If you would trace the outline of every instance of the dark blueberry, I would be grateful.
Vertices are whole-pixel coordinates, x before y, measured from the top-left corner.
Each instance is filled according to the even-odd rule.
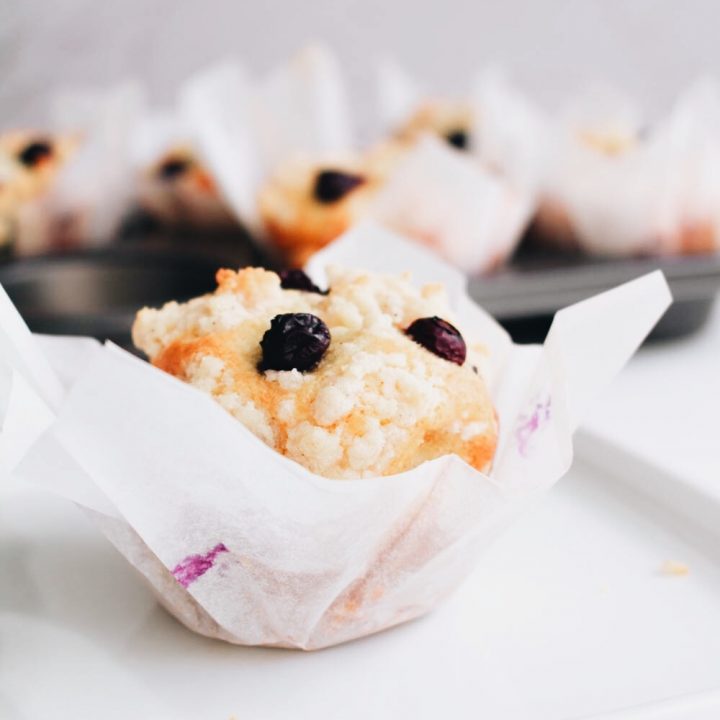
[[[34,141],[25,146],[18,154],[18,160],[24,165],[28,167],[33,167],[43,160],[52,156],[53,150],[51,143],[44,141]]]
[[[460,332],[451,324],[436,316],[416,319],[405,331],[408,336],[431,352],[444,359],[462,366],[466,358],[466,344]]]
[[[331,170],[325,170],[317,173],[314,189],[314,195],[317,200],[322,203],[333,203],[339,200],[365,182],[365,178],[360,175],[346,173],[341,171]]]
[[[467,150],[469,146],[469,137],[467,131],[460,129],[449,131],[445,136],[446,141],[451,145],[460,150]]]
[[[331,337],[327,325],[318,317],[308,313],[289,313],[275,316],[272,320],[270,327],[265,333],[260,343],[262,350],[262,359],[259,367],[260,371],[269,370],[289,370],[296,369],[302,372],[314,369],[319,363],[330,345]]]
[[[190,167],[191,163],[189,160],[180,158],[169,158],[162,163],[158,168],[157,173],[160,178],[164,180],[171,181],[176,179],[188,171]]]
[[[312,281],[308,275],[302,269],[288,269],[278,272],[282,288],[316,293],[326,295],[328,291],[323,291],[316,285]]]

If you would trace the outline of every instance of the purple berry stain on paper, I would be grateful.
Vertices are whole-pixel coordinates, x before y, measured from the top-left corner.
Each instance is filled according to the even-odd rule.
[[[515,432],[518,450],[523,457],[527,457],[529,450],[529,445],[532,438],[551,418],[551,397],[547,396],[543,401],[536,401],[531,412],[520,416],[519,422]]]
[[[218,555],[229,551],[223,543],[219,543],[205,554],[197,554],[191,555],[182,560],[172,571],[173,576],[185,589],[212,568]]]

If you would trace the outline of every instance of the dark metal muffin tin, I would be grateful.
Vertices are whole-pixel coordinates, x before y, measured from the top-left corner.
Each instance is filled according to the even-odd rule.
[[[0,281],[34,332],[88,335],[130,347],[129,332],[135,312],[144,305],[157,306],[172,299],[181,301],[214,290],[216,270],[220,267],[236,268],[251,264],[271,266],[273,262],[259,253],[246,235],[238,234],[215,239],[134,234],[132,239],[104,249],[76,251],[24,260],[11,260],[0,265]],[[720,286],[720,256],[609,260],[522,250],[507,267],[491,275],[470,279],[470,295],[508,329],[517,342],[542,342],[556,310],[659,268],[665,272],[676,300],[650,337],[659,338],[679,337],[697,330],[706,320]]]
[[[691,256],[660,258],[602,259],[580,255],[545,252],[521,249],[507,267],[489,276],[472,278],[469,285],[470,295],[508,330],[516,342],[542,342],[557,310],[604,291],[657,269],[664,271],[673,295],[673,303],[651,334],[650,339],[668,339],[687,335],[699,329],[708,318],[720,286],[720,255]]]
[[[199,241],[192,245],[165,241],[123,245],[100,249],[73,251],[20,260],[11,260],[0,267],[0,282],[32,330],[40,333],[82,335],[111,340],[125,347],[130,348],[130,329],[135,313],[144,306],[158,306],[170,300],[182,301],[213,290],[216,286],[215,275],[218,268],[258,264],[258,255],[242,237],[231,242],[204,247]]]

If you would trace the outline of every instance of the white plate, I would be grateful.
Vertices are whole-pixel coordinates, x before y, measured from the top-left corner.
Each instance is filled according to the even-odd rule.
[[[659,702],[720,686],[720,506],[697,491],[611,447],[581,437],[579,458],[573,471],[526,517],[497,542],[458,593],[432,616],[373,637],[317,653],[235,647],[192,635],[158,607],[138,576],[72,505],[27,489],[9,487],[0,492],[0,719],[150,718],[154,720],[228,720],[232,718],[485,718],[489,720],[567,720],[649,704],[611,717],[640,720],[720,718],[718,695],[712,692]],[[659,571],[666,559],[686,564],[688,576],[668,576]]]

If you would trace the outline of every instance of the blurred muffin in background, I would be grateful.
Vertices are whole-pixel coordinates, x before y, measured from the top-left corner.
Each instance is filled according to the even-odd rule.
[[[188,144],[180,144],[170,148],[141,173],[138,201],[142,208],[164,225],[174,227],[182,226],[197,229],[215,229],[233,226],[237,224],[224,201],[212,176]]]
[[[532,239],[541,246],[568,251],[579,251],[583,244],[576,207],[585,203],[579,198],[586,193],[584,188],[594,186],[599,195],[602,177],[622,171],[635,151],[641,150],[644,137],[644,119],[641,110],[632,98],[613,87],[601,85],[590,88],[568,102],[551,124],[546,140],[553,150],[548,155],[536,213],[532,227]]]
[[[10,182],[14,196],[21,202],[35,198],[48,188],[63,165],[77,146],[76,138],[58,136],[32,131],[14,131],[0,135],[0,153],[4,162],[8,162],[12,168]]]
[[[595,90],[575,99],[569,112],[559,118],[549,141],[552,147],[542,188],[540,209],[535,220],[535,237],[542,245],[577,250],[593,255],[618,257],[711,253],[720,247],[720,86],[711,79],[697,82],[680,95],[667,113],[655,120],[650,128],[632,99],[615,90]]]
[[[60,170],[77,147],[77,140],[69,136],[58,136],[36,131],[18,130],[0,134],[0,246],[7,246],[13,241],[17,225],[24,208],[32,201],[40,197],[50,189]]]
[[[549,171],[549,180],[539,197],[537,210],[532,223],[531,234],[533,241],[540,245],[567,251],[579,251],[583,242],[579,239],[566,198],[565,182],[572,183],[571,176],[584,171],[578,166],[583,160],[569,157],[572,152],[587,156],[584,162],[595,163],[612,164],[616,161],[620,162],[623,156],[635,149],[642,140],[641,128],[593,127],[572,129],[570,136],[559,141],[566,146],[559,152],[567,164],[564,168],[561,162]]]
[[[534,207],[532,196],[516,190],[502,178],[484,168],[467,155],[455,151],[439,138],[425,134],[414,143],[392,140],[381,143],[362,156],[325,163],[299,158],[281,167],[260,192],[259,207],[268,241],[287,265],[297,267],[304,265],[313,254],[334,240],[353,225],[363,220],[375,222],[428,247],[467,273],[482,273],[497,267],[512,251],[520,238]]]
[[[258,197],[259,211],[266,234],[284,261],[291,267],[302,267],[311,255],[329,243],[367,214],[373,196],[377,188],[379,177],[362,158],[350,156],[321,162],[298,156],[280,166],[261,189]]]

